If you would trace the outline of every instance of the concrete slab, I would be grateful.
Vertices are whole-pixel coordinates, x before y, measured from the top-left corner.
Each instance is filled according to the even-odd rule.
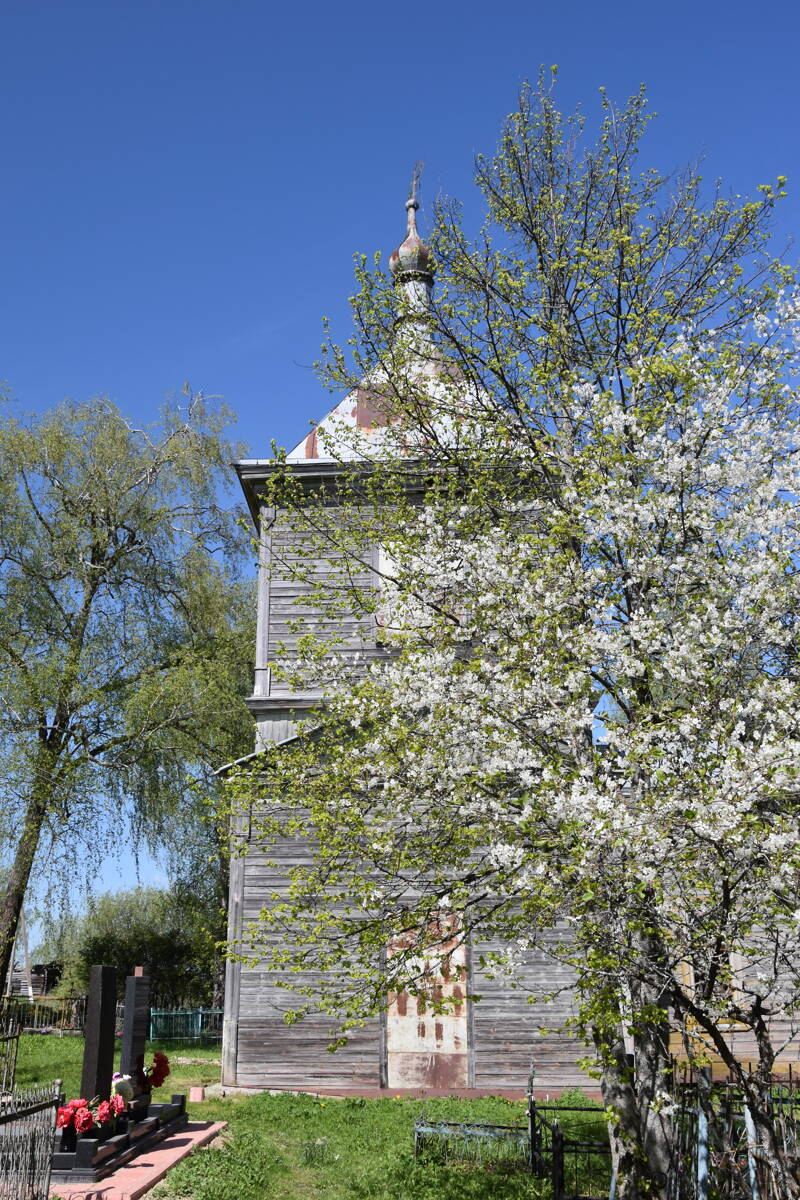
[[[208,1144],[227,1126],[226,1122],[190,1122],[184,1129],[114,1172],[108,1179],[89,1185],[54,1185],[50,1193],[51,1200],[57,1197],[61,1200],[137,1200],[161,1181],[170,1169],[200,1146]]]
[[[526,1096],[526,1090],[517,1088],[443,1088],[425,1087],[395,1088],[362,1087],[350,1089],[344,1088],[318,1088],[306,1091],[286,1088],[251,1088],[223,1085],[206,1086],[206,1098],[223,1098],[227,1096],[252,1096],[261,1094],[323,1097],[327,1099],[344,1099],[360,1097],[378,1099],[406,1099],[448,1098],[469,1099],[484,1097],[497,1097],[521,1102]],[[557,1087],[536,1087],[533,1096],[540,1101],[559,1098],[566,1089]],[[584,1095],[591,1100],[602,1101],[602,1094],[598,1087],[587,1086],[581,1089]]]

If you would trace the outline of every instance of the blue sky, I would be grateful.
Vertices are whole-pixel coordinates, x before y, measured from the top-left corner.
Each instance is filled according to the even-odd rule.
[[[0,369],[22,408],[41,410],[64,398],[108,393],[128,414],[144,420],[183,382],[224,397],[240,415],[239,432],[255,454],[267,454],[271,437],[292,444],[330,405],[309,367],[320,348],[322,314],[330,315],[339,338],[348,336],[353,252],[390,251],[402,237],[404,200],[412,163],[424,159],[423,205],[441,191],[464,199],[475,216],[470,172],[475,151],[490,150],[521,83],[543,64],[559,63],[561,105],[594,111],[600,84],[621,102],[644,80],[657,116],[648,139],[648,157],[667,168],[704,153],[706,174],[743,193],[782,172],[798,187],[797,51],[800,8],[786,0],[759,8],[741,3],[517,3],[345,4],[127,0],[35,2],[4,5],[0,43],[4,182],[0,198]],[[781,214],[781,236],[800,226],[800,193],[793,191]]]
[[[145,421],[184,383],[223,397],[239,414],[238,434],[256,455],[268,454],[271,438],[292,445],[333,404],[309,370],[321,343],[321,317],[327,314],[340,341],[348,337],[353,252],[390,251],[403,237],[403,206],[412,164],[424,159],[422,228],[432,199],[440,192],[464,199],[469,220],[479,217],[470,181],[474,154],[491,150],[521,83],[543,65],[560,64],[560,106],[594,112],[601,84],[620,103],[644,81],[657,114],[647,139],[647,162],[668,169],[703,154],[705,176],[743,194],[784,173],[791,191],[777,221],[779,245],[800,229],[797,71],[800,7],[786,0],[766,5],[677,0],[672,5],[572,3],[363,3],[271,5],[253,0],[5,1],[0,28],[3,184],[0,193],[0,370],[22,410],[43,410],[64,398],[109,394],[129,416]]]

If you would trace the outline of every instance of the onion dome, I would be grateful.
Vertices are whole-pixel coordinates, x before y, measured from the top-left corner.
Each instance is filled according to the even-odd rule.
[[[417,197],[420,172],[419,163],[414,170],[409,197],[405,204],[407,215],[407,235],[405,241],[389,256],[389,268],[397,283],[409,278],[421,278],[430,285],[433,281],[434,264],[433,255],[419,235],[416,224],[416,213],[419,208]]]

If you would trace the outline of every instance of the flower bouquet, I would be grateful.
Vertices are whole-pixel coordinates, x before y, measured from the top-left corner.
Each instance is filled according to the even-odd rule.
[[[100,1100],[98,1096],[89,1101],[83,1098],[74,1098],[58,1109],[56,1123],[57,1128],[61,1130],[61,1149],[65,1151],[74,1150],[78,1136],[93,1136],[103,1139],[115,1130],[117,1119],[125,1111],[125,1100],[120,1096],[113,1093],[109,1100]]]
[[[149,1092],[162,1086],[170,1073],[169,1059],[163,1052],[155,1051],[152,1064],[149,1068],[140,1067],[137,1073],[137,1081],[143,1091]]]

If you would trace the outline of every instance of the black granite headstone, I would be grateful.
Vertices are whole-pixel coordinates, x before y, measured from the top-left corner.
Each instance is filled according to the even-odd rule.
[[[125,1011],[120,1062],[120,1073],[129,1075],[135,1079],[143,1068],[145,1045],[149,1030],[149,978],[139,973],[142,968],[137,968],[137,974],[126,979],[125,1002]]]
[[[116,999],[116,968],[94,964],[91,968],[85,1028],[85,1044],[80,1095],[88,1101],[99,1096],[102,1100],[109,1097],[114,1066]]]

